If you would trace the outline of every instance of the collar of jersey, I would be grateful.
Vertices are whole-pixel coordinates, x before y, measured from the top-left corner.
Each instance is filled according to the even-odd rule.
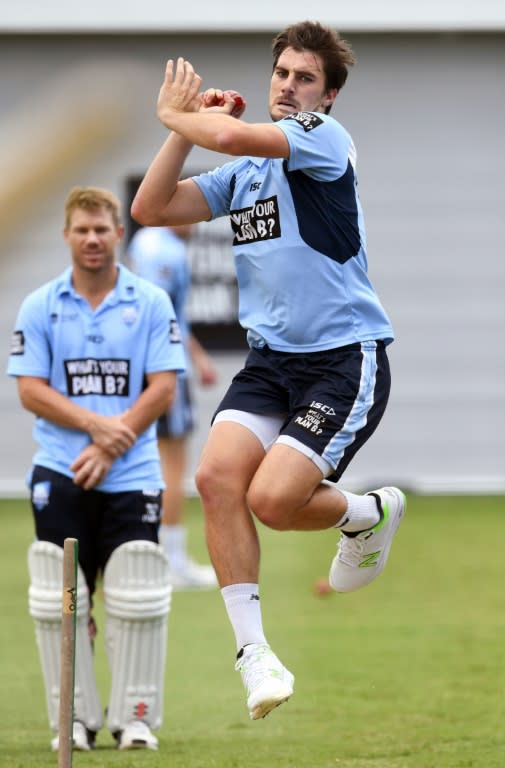
[[[249,163],[253,164],[259,168],[262,164],[276,158],[265,158],[253,156],[246,156],[238,161],[242,160],[242,162],[246,164]]]
[[[137,299],[137,288],[133,273],[128,270],[121,263],[116,264],[119,270],[118,279],[115,287],[109,296],[108,303],[113,304],[121,302],[131,302]],[[78,295],[73,287],[71,279],[72,273],[72,267],[68,267],[61,275],[57,285],[57,292],[59,296],[66,294],[78,297]]]

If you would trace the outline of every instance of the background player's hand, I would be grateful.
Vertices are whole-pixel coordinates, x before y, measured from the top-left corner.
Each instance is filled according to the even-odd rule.
[[[134,431],[123,422],[121,414],[114,416],[103,416],[95,413],[89,425],[87,430],[94,444],[106,452],[114,459],[126,452],[135,443],[137,436]]]
[[[198,376],[200,384],[204,386],[211,386],[215,385],[218,380],[218,376],[217,371],[214,365],[209,361],[208,363],[202,364],[198,371]]]
[[[201,97],[199,90],[203,79],[196,73],[191,63],[180,57],[176,63],[175,70],[173,59],[167,62],[164,81],[159,92],[157,107],[157,113],[160,120],[163,124],[170,114],[174,112],[190,112],[197,111],[200,105]]]
[[[69,468],[74,472],[73,482],[77,485],[86,490],[90,490],[100,483],[104,479],[114,460],[110,454],[95,444],[90,444],[82,451]]]
[[[213,88],[209,88],[201,95],[201,102],[200,111],[204,111],[209,110],[223,112],[239,119],[246,109],[246,102],[238,91],[230,90],[222,90]]]

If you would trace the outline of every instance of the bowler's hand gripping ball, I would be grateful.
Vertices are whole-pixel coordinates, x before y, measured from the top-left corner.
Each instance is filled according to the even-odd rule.
[[[238,92],[231,90],[223,91],[224,95],[230,96],[233,98],[235,106],[233,108],[231,114],[232,116],[236,117],[240,116],[244,108],[245,104],[244,100]],[[224,97],[220,105],[224,105],[225,100]]]

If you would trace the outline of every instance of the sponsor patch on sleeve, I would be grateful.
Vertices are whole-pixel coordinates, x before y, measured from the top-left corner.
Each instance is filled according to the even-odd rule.
[[[300,124],[303,128],[305,132],[311,131],[320,125],[324,122],[317,114],[308,112],[299,112],[287,116],[283,119],[289,120],[293,120]]]
[[[23,355],[25,351],[25,339],[24,334],[22,330],[15,330],[12,335],[11,339],[10,350],[10,355]]]
[[[180,329],[177,320],[173,319],[170,321],[169,338],[171,343],[181,343],[182,341]]]

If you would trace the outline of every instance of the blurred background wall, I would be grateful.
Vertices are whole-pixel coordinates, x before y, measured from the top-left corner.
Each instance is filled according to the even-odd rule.
[[[331,113],[349,129],[357,145],[360,192],[366,215],[370,275],[394,324],[397,339],[390,349],[394,388],[382,425],[345,474],[345,486],[360,488],[391,481],[420,492],[505,492],[505,168],[505,4],[491,1],[478,4],[445,2],[377,3],[358,1],[340,14],[328,3],[311,3],[311,16],[336,27],[353,44],[358,60]],[[94,184],[115,190],[128,212],[132,179],[141,176],[167,133],[156,119],[155,105],[167,58],[183,56],[192,62],[207,86],[236,88],[248,101],[247,120],[265,121],[271,65],[270,42],[278,28],[307,17],[307,9],[294,2],[289,15],[262,5],[240,10],[225,2],[218,8],[202,2],[177,10],[150,0],[133,9],[90,2],[76,14],[58,0],[40,6],[27,0],[0,11],[0,280],[1,326],[6,361],[17,308],[25,294],[61,271],[69,262],[61,234],[63,202],[72,184]],[[34,447],[31,438],[32,417],[19,408],[14,381],[0,377],[0,496],[22,494]],[[195,389],[200,419],[191,446],[188,491],[213,408],[246,354],[243,346],[225,350],[217,337],[212,344],[220,372],[220,384],[211,390]],[[185,171],[208,170],[224,160],[218,155],[194,149]],[[225,222],[220,223],[218,236],[226,269],[232,269]],[[215,231],[200,225],[194,249]]]

